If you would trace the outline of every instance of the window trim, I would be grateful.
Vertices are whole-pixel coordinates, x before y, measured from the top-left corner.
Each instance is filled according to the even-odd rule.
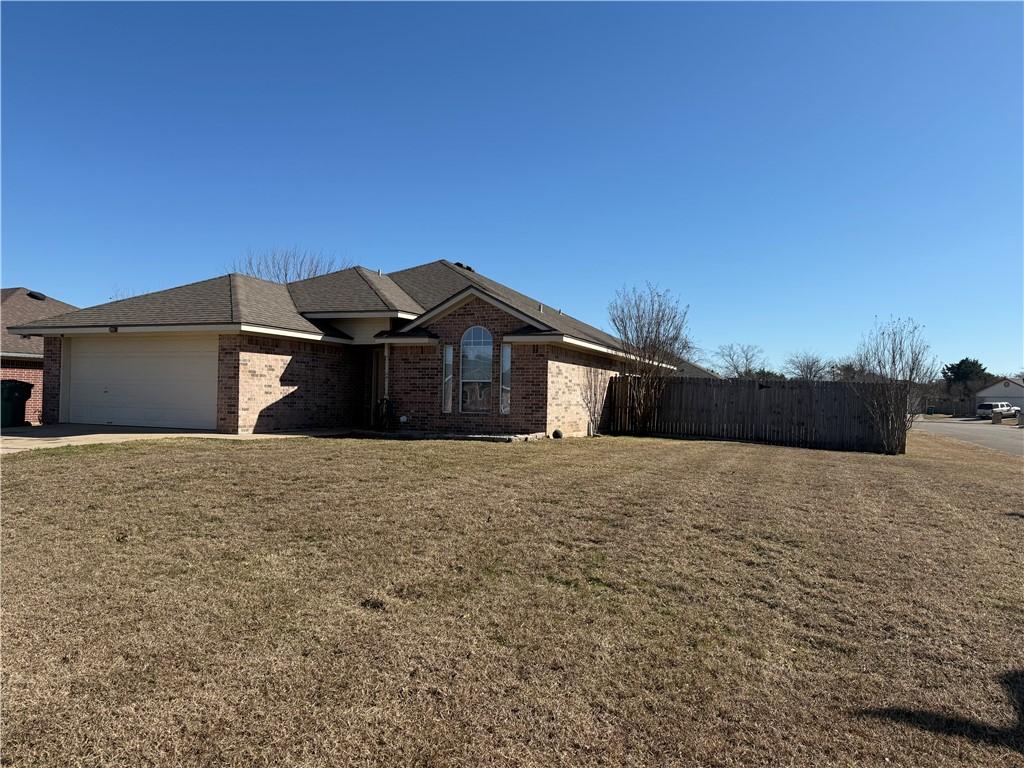
[[[454,345],[448,344],[443,345],[442,360],[442,400],[441,407],[442,413],[451,413],[453,401],[454,383],[453,366],[454,360]]]
[[[490,331],[481,325],[472,325],[465,330],[460,340],[460,385],[459,392],[460,408],[458,412],[468,414],[491,414],[493,398],[489,387],[488,398],[487,408],[480,410],[465,410],[463,394],[465,383],[486,383],[493,388],[494,338]],[[489,340],[488,379],[465,379],[465,352],[467,336],[476,329],[482,330]]]
[[[508,343],[502,343],[500,346],[499,369],[499,415],[506,416],[511,413],[511,361],[512,345]],[[507,402],[505,396],[507,390],[508,396]]]

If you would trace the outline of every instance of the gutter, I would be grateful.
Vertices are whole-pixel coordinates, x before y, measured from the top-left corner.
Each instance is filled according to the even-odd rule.
[[[580,350],[592,351],[618,358],[628,359],[629,355],[622,351],[610,347],[563,334],[551,333],[540,333],[536,334],[524,334],[505,336],[500,340],[504,343],[529,344],[545,343]],[[656,365],[675,371],[676,367],[666,363],[656,363]]]
[[[23,326],[9,327],[8,332],[23,336],[44,336],[91,335],[125,333],[219,333],[228,334],[243,333],[290,338],[336,344],[350,344],[351,340],[320,333],[299,331],[245,323],[229,323],[225,324],[131,325],[78,326]]]

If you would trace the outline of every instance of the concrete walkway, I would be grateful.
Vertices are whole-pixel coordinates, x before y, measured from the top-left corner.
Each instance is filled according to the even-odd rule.
[[[339,430],[311,430],[299,432],[286,432],[239,435],[224,434],[210,431],[98,425],[58,424],[5,429],[0,436],[0,454],[5,455],[31,449],[110,443],[171,438],[209,438],[234,440],[275,439],[300,436],[326,436],[337,434]]]
[[[1007,424],[994,425],[990,420],[954,417],[948,419],[930,420],[919,417],[915,421],[913,429],[932,434],[936,434],[960,440],[1018,456],[1024,456],[1024,430]]]

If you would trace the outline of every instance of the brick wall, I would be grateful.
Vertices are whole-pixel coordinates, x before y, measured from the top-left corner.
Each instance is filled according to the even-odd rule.
[[[363,375],[362,357],[346,346],[250,335],[220,336],[218,386],[218,431],[244,433],[350,425],[359,411]]]
[[[239,355],[241,335],[220,335],[218,339],[217,423],[217,432],[236,434],[239,430]]]
[[[62,347],[62,338],[54,336],[55,337],[44,337],[44,348],[42,386],[42,398],[41,421],[45,424],[56,423],[60,422],[60,394]]]
[[[546,428],[547,388],[547,345],[512,345],[510,414],[504,416],[499,413],[501,339],[522,329],[524,322],[486,302],[475,298],[424,327],[441,338],[437,345],[392,345],[389,356],[388,395],[393,404],[395,417],[407,416],[404,428],[425,431],[470,434],[518,434],[544,432]],[[460,358],[459,347],[463,333],[474,324],[487,329],[493,337],[492,380],[489,408],[486,413],[462,414],[459,407]],[[442,413],[442,393],[443,347],[446,343],[454,345],[452,413]]]
[[[549,435],[557,428],[566,436],[578,436],[587,435],[590,418],[589,402],[593,401],[599,425],[605,424],[609,415],[605,408],[609,379],[618,373],[617,363],[612,359],[565,348],[551,346],[548,358],[548,374],[546,431]]]
[[[0,365],[0,379],[11,379],[26,382],[33,385],[30,398],[25,404],[25,419],[31,422],[40,422],[42,409],[43,379],[43,364],[41,359],[27,359],[5,358]]]

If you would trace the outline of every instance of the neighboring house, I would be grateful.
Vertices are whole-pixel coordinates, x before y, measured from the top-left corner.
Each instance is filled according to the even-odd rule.
[[[1024,379],[1018,378],[1002,378],[977,392],[975,396],[975,403],[994,402],[1006,402],[1024,409]]]
[[[14,379],[33,384],[31,396],[27,402],[25,416],[28,421],[37,422],[41,421],[43,357],[43,340],[39,338],[26,338],[9,332],[8,327],[12,325],[22,325],[77,309],[72,305],[50,298],[39,292],[20,287],[0,289],[0,322],[2,326],[0,337],[0,379]]]
[[[356,267],[286,285],[233,274],[84,309],[15,329],[44,337],[43,421],[214,429],[228,434],[333,426],[379,426],[385,413],[400,428],[445,433],[540,433],[587,434],[588,412],[584,392],[598,373],[603,398],[607,380],[617,372],[622,356],[617,338],[458,264],[442,260],[387,274]]]
[[[691,361],[680,361],[677,366],[675,371],[671,374],[672,376],[692,378],[713,378],[718,379],[722,378],[718,374]]]

